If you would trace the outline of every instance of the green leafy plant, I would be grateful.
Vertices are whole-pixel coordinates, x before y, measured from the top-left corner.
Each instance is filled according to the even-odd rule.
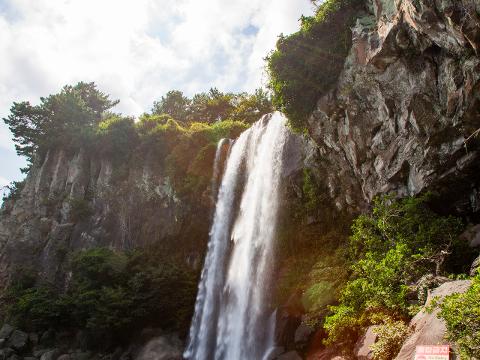
[[[86,219],[93,214],[93,210],[91,205],[89,201],[85,199],[79,198],[70,198],[69,202],[71,209],[71,213],[72,220],[77,221],[85,220]]]
[[[276,49],[267,58],[267,66],[270,77],[269,86],[273,93],[273,100],[274,106],[286,114],[293,129],[300,131],[304,129],[308,117],[312,112],[319,98],[330,89],[337,79],[340,72],[343,68],[344,62],[351,45],[351,35],[350,28],[363,8],[364,0],[326,0],[318,7],[315,16],[301,18],[301,26],[299,31],[288,36],[281,35],[277,42]]]
[[[375,323],[378,316],[388,317],[395,321],[407,321],[413,310],[407,298],[409,284],[413,284],[425,274],[442,275],[446,270],[454,271],[460,269],[459,265],[448,261],[450,257],[455,258],[456,253],[464,253],[464,243],[457,238],[463,226],[458,218],[439,216],[428,206],[431,195],[427,194],[419,197],[406,198],[398,201],[389,196],[376,198],[372,214],[359,216],[352,225],[352,235],[350,239],[351,275],[340,295],[339,304],[330,308],[332,314],[325,320],[325,328],[328,334],[327,344],[342,342],[344,346],[351,348],[362,329]]]
[[[375,326],[373,331],[377,336],[377,341],[371,346],[372,354],[372,358],[375,360],[389,360],[395,358],[402,346],[404,341],[410,333],[408,326],[404,321],[395,321],[391,319],[386,319],[383,323]]]
[[[480,358],[480,275],[478,274],[473,278],[471,287],[464,294],[453,294],[446,297],[440,305],[439,317],[445,320],[449,340],[456,343],[459,347],[461,358]]]
[[[9,320],[27,330],[39,331],[51,328],[59,330],[71,328],[86,330],[94,338],[105,337],[121,341],[145,326],[153,326],[185,332],[192,312],[196,293],[196,275],[185,266],[163,257],[154,249],[129,253],[115,252],[106,248],[94,248],[74,254],[69,262],[72,275],[67,291],[63,291],[45,283],[37,283],[35,276],[30,276],[14,281],[7,291],[8,304],[7,309]]]

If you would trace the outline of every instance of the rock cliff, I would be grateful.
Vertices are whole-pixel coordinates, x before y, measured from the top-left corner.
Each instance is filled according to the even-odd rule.
[[[478,209],[478,144],[473,134],[480,126],[480,59],[478,55],[480,41],[479,2],[468,1],[398,0],[378,0],[369,2],[369,14],[358,19],[352,30],[353,44],[335,88],[319,100],[317,107],[308,122],[309,132],[318,146],[318,161],[312,165],[325,181],[330,195],[338,208],[363,209],[375,195],[392,191],[402,195],[413,195],[428,189],[441,191],[446,198],[452,195],[452,207],[475,213]]]
[[[198,195],[194,199],[180,199],[176,194],[160,161],[147,155],[143,158],[129,164],[116,163],[107,157],[98,157],[84,149],[74,152],[58,149],[51,149],[42,160],[32,166],[18,200],[9,200],[4,206],[0,220],[0,280],[3,284],[14,270],[20,268],[34,268],[44,279],[60,284],[68,278],[62,268],[68,254],[76,250],[100,246],[126,250],[153,244],[162,246],[167,250],[175,246],[174,256],[180,256],[193,267],[198,267],[208,236],[209,214],[211,203],[208,193]]]

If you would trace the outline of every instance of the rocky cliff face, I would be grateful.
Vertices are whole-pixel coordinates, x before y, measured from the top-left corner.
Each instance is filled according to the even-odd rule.
[[[159,163],[148,155],[127,167],[123,164],[116,164],[107,158],[99,158],[84,149],[73,153],[51,149],[43,159],[33,166],[26,179],[25,185],[18,200],[5,203],[0,221],[0,277],[3,284],[17,267],[32,267],[47,280],[60,283],[66,279],[62,266],[68,254],[79,249],[102,246],[125,250],[155,244],[162,246],[167,250],[175,246],[174,256],[180,256],[194,267],[198,267],[208,235],[209,210],[211,205],[209,194],[199,194],[192,202],[178,197]]]
[[[471,213],[478,211],[478,153],[477,140],[471,136],[480,126],[480,30],[479,3],[474,1],[422,0],[376,0],[369,3],[370,14],[358,19],[352,31],[353,44],[337,86],[318,101],[318,106],[309,120],[309,132],[317,144],[318,160],[311,165],[325,182],[337,208],[347,208],[355,211],[364,208],[375,195],[392,191],[402,195],[414,195],[427,189],[440,191],[446,198],[451,194],[455,208]]]

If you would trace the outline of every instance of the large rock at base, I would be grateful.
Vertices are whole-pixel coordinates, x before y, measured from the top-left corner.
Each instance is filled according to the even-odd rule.
[[[0,339],[8,339],[14,330],[15,330],[14,327],[8,324],[4,324],[0,330]]]
[[[470,273],[471,276],[475,276],[477,272],[480,267],[480,256],[478,256],[474,261],[471,266]]]
[[[296,345],[302,346],[307,344],[310,337],[314,332],[313,328],[303,323],[301,323],[299,327],[296,330],[294,336],[294,341]]]
[[[445,283],[433,290],[429,295],[425,306],[411,321],[410,326],[413,331],[412,335],[407,338],[396,358],[398,360],[409,360],[413,359],[417,345],[429,345],[446,344],[445,336],[446,334],[446,326],[443,320],[436,317],[439,311],[438,307],[430,313],[424,310],[431,303],[432,299],[436,298],[440,300],[449,295],[456,293],[463,293],[468,289],[471,283],[469,280],[459,280]]]
[[[327,348],[325,348],[321,350],[314,352],[307,353],[306,360],[348,360],[351,359],[344,356],[340,354],[342,353],[338,349],[331,347]]]
[[[370,326],[365,333],[357,342],[355,346],[354,353],[357,359],[362,360],[372,359],[372,350],[369,348],[377,341],[377,335],[373,332],[374,326]]]
[[[159,336],[149,341],[141,350],[135,360],[182,360],[182,345],[179,339],[175,337],[171,336]]]
[[[60,351],[58,349],[54,349],[44,353],[40,358],[40,360],[57,360],[58,356],[60,355]]]
[[[19,330],[15,330],[10,336],[9,341],[9,346],[19,351],[23,350],[27,345],[28,343],[28,334]]]

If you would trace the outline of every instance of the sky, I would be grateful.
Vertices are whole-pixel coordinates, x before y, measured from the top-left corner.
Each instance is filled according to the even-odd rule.
[[[34,104],[39,103],[39,98],[59,91],[62,86],[80,81],[94,81],[101,90],[121,101],[115,110],[128,115],[136,116],[151,109],[153,103],[169,90],[178,89],[189,95],[216,87],[223,91],[251,91],[266,84],[267,80],[264,69],[264,58],[274,47],[279,33],[288,34],[297,30],[300,16],[314,13],[310,0],[68,0],[0,0],[0,119],[7,116],[13,101],[29,101]],[[18,168],[25,166],[24,160],[16,155],[10,132],[1,120],[0,129],[0,187],[22,177]]]

